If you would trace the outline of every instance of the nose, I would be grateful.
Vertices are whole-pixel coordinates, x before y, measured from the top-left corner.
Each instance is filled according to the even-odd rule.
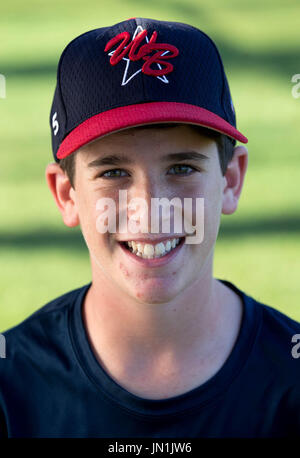
[[[144,226],[146,225],[148,227],[144,229],[150,232],[149,226],[151,222],[151,204],[153,198],[160,198],[162,195],[162,188],[161,184],[157,178],[152,174],[147,171],[145,171],[139,178],[131,187],[128,192],[128,216],[132,221],[137,220]]]
[[[152,175],[144,174],[142,178],[136,183],[131,191],[132,195],[131,197],[139,197],[143,199],[150,205],[152,198],[158,197],[158,198],[162,196],[162,187],[161,182]]]
[[[170,195],[171,191],[163,181],[161,177],[154,176],[154,174],[145,173],[142,178],[131,187],[128,193],[128,215],[129,219],[139,221],[140,227],[143,227],[143,231],[150,233],[173,233],[175,231],[181,232],[182,228],[181,222],[177,223],[176,230],[173,222],[175,213],[173,208],[176,208],[176,212],[181,212],[181,199]],[[177,213],[181,221],[181,213]]]

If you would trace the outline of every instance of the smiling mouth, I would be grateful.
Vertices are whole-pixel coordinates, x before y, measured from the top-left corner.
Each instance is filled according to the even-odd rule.
[[[184,243],[186,237],[181,237],[177,238],[170,238],[155,244],[151,243],[144,243],[137,241],[132,241],[118,242],[127,250],[134,255],[141,258],[146,259],[155,259],[164,257],[171,252],[175,250]]]

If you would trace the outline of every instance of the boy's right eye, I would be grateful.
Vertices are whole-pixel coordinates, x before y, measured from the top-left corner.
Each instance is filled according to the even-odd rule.
[[[121,178],[123,176],[127,176],[125,175],[120,176],[122,175],[118,172],[124,172],[125,174],[128,173],[121,169],[112,169],[101,173],[96,177],[111,178]],[[106,175],[109,174],[111,175]]]

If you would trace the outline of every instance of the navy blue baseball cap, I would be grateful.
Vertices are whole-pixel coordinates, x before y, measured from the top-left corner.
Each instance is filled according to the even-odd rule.
[[[183,23],[141,18],[131,18],[112,26],[95,29],[82,34],[71,41],[63,51],[58,64],[56,86],[50,116],[53,155],[56,162],[66,157],[84,145],[100,137],[135,126],[167,122],[194,124],[202,126],[224,134],[235,141],[247,143],[248,139],[236,129],[236,117],[228,83],[220,55],[215,44],[205,33],[194,27]]]

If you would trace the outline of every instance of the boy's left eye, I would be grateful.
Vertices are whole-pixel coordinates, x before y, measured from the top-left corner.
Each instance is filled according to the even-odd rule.
[[[178,171],[170,174],[176,174],[174,175],[181,174],[188,174],[188,175],[196,171],[196,169],[195,168],[185,164],[178,164],[173,166],[170,168],[175,170]],[[180,169],[182,170],[180,174],[180,170]],[[190,171],[186,170],[189,169],[190,169]],[[179,173],[176,173],[178,172],[179,170]]]

